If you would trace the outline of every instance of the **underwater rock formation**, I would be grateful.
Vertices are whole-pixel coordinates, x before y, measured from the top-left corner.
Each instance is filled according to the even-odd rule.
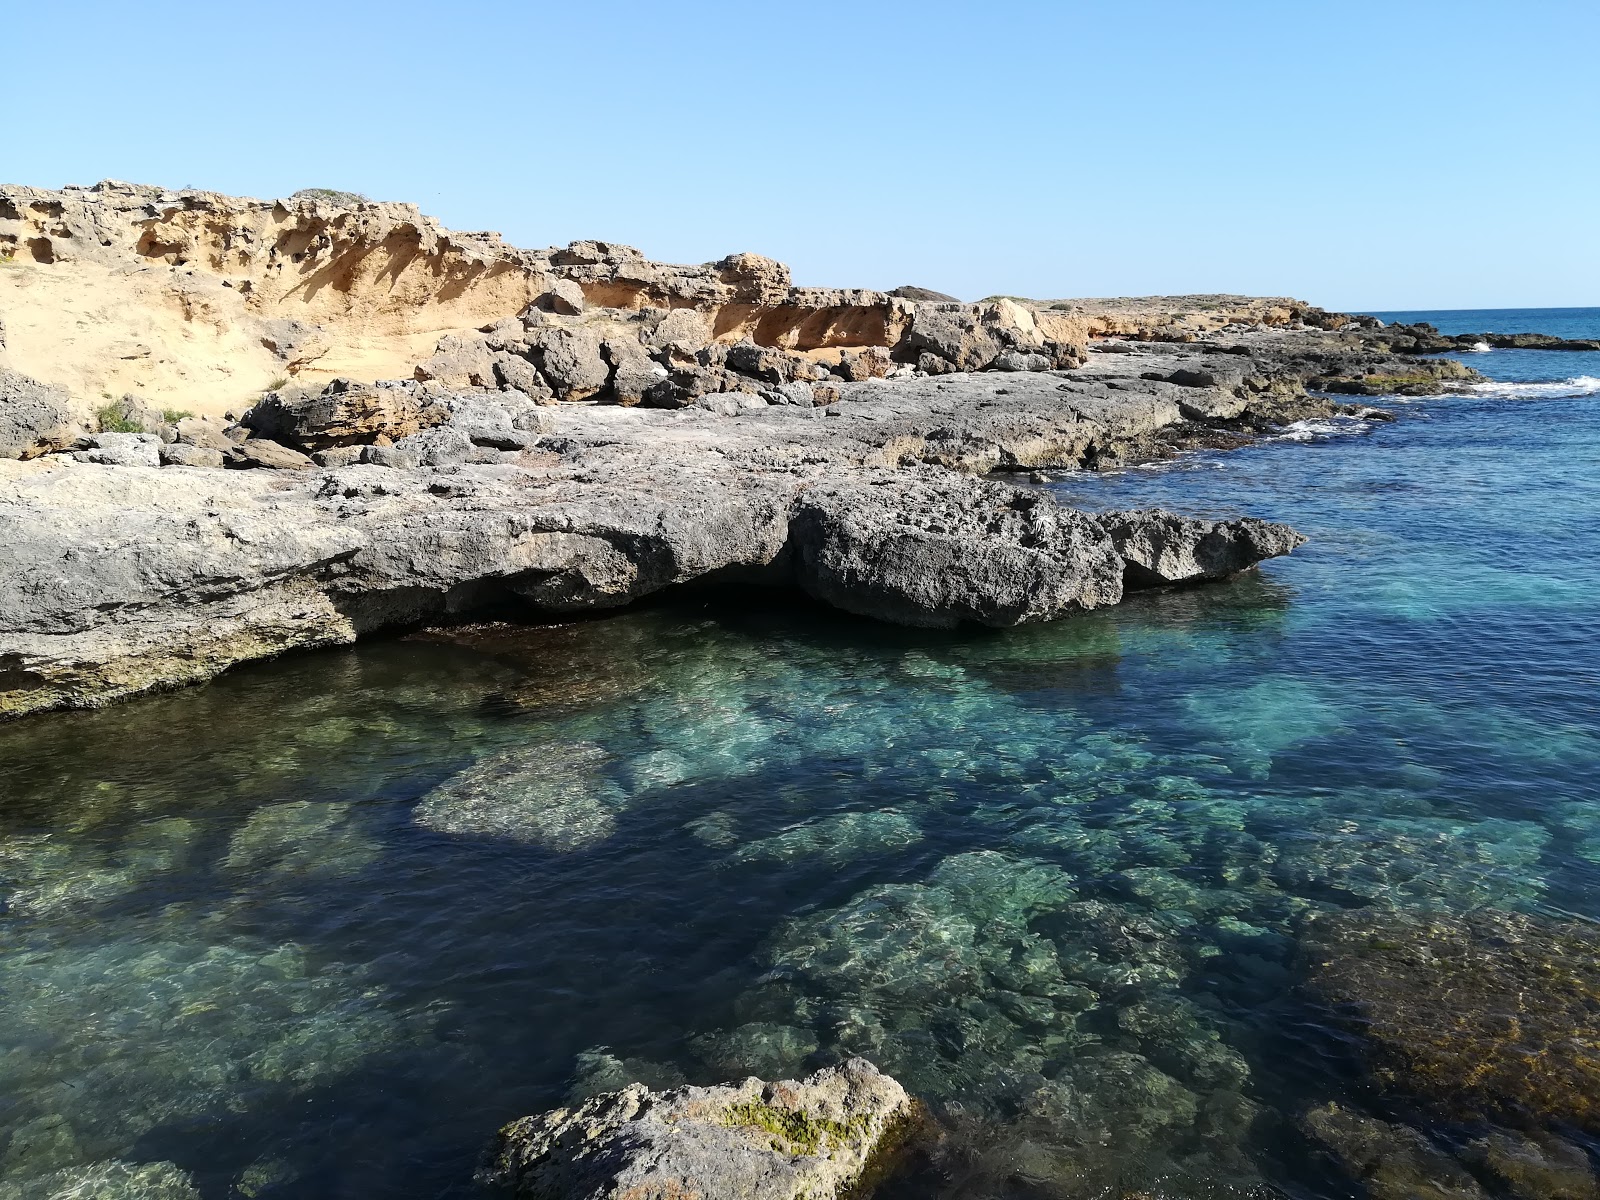
[[[32,1178],[0,1181],[0,1200],[199,1200],[200,1194],[187,1174],[168,1162],[138,1164],[112,1161],[92,1165],[67,1168]]]
[[[522,1200],[623,1200],[630,1197],[699,1197],[705,1200],[824,1200],[847,1195],[900,1124],[910,1118],[913,1106],[902,1086],[859,1057],[796,1081],[765,1083],[752,1077],[739,1084],[655,1093],[639,1084],[539,1116],[523,1118],[502,1129],[481,1179],[507,1188]]]
[[[1318,916],[1310,922],[1304,940],[1307,988],[1353,1022],[1368,1045],[1371,1071],[1385,1088],[1468,1120],[1488,1114],[1516,1124],[1563,1122],[1591,1132],[1600,1130],[1600,1036],[1593,1017],[1600,1000],[1600,933],[1593,924],[1511,912],[1483,911],[1461,915],[1366,909]]]

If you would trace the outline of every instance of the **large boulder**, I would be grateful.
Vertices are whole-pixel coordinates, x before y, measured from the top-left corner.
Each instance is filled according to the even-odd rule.
[[[65,448],[88,429],[87,424],[78,414],[67,391],[0,366],[0,458],[25,459]]]
[[[442,337],[437,344],[435,354],[414,368],[414,378],[421,382],[436,382],[447,388],[491,387],[496,385],[495,366],[492,353],[486,341],[481,336],[452,334]]]
[[[527,337],[531,357],[559,400],[582,400],[594,397],[606,387],[610,379],[611,369],[602,352],[602,339],[599,333],[591,329],[545,326],[529,329]]]
[[[371,442],[380,437],[395,441],[447,420],[449,408],[434,404],[426,393],[413,387],[383,387],[336,379],[319,391],[297,388],[271,392],[245,414],[241,423],[263,437],[309,450]],[[201,443],[228,450],[212,441]]]
[[[1287,525],[1251,518],[1223,521],[1205,521],[1156,509],[1105,513],[1099,519],[1124,563],[1124,586],[1135,589],[1225,578],[1250,568],[1266,558],[1284,555],[1306,543],[1306,538]]]
[[[799,584],[813,595],[847,611],[910,626],[951,627],[966,621],[1001,627],[1048,620],[1062,614],[1116,603],[1122,596],[1123,563],[1107,533],[1092,516],[1061,507],[1041,493],[939,472],[917,478],[904,471],[863,471],[852,477],[830,477],[807,489],[799,499],[792,524],[791,542]]]
[[[797,1081],[763,1082],[752,1077],[737,1085],[679,1088],[657,1094],[641,1084],[590,1098],[579,1105],[515,1121],[501,1130],[481,1180],[506,1188],[519,1200],[825,1200],[848,1195],[911,1118],[914,1106],[901,1085],[863,1059],[855,1058]]]

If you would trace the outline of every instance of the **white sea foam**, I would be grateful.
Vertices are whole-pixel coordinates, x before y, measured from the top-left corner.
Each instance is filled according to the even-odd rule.
[[[1365,432],[1371,429],[1371,422],[1358,417],[1337,415],[1324,418],[1303,420],[1292,423],[1273,439],[1305,442],[1330,437],[1347,435]]]
[[[1479,341],[1464,349],[1469,352],[1478,353],[1491,352],[1494,347],[1486,341]]]
[[[1600,394],[1600,378],[1583,375],[1560,381],[1524,382],[1489,381],[1462,385],[1459,394],[1496,399],[1566,398]]]

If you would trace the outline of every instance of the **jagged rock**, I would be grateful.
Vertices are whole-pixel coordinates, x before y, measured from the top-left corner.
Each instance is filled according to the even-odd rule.
[[[493,356],[494,377],[502,387],[518,391],[536,404],[556,404],[555,393],[537,369],[527,358],[505,351],[498,351]]]
[[[604,389],[610,379],[610,365],[602,354],[602,337],[593,330],[581,328],[540,327],[529,331],[528,340],[533,356],[543,376],[560,400],[583,400],[596,396]]]
[[[875,347],[867,347],[857,351],[846,350],[841,353],[840,361],[836,369],[839,376],[847,381],[857,382],[886,376],[894,365],[886,350]]]
[[[497,395],[489,400],[466,396],[450,402],[449,427],[464,434],[473,445],[503,450],[518,450],[526,448],[536,443],[541,422],[538,410],[530,400],[518,404],[500,403]]]
[[[79,416],[70,396],[62,389],[42,383],[0,365],[0,459],[25,459],[65,448],[85,431],[87,424]]]
[[[728,348],[725,362],[728,369],[772,385],[776,385],[813,378],[816,370],[808,360],[776,348],[760,346],[750,341],[742,341]]]
[[[712,326],[705,313],[690,308],[678,308],[666,313],[654,330],[646,335],[646,344],[667,354],[675,360],[685,362],[693,360],[693,356],[709,344],[712,337]]]
[[[911,1120],[912,1104],[900,1084],[857,1057],[801,1080],[766,1083],[752,1077],[741,1084],[654,1093],[639,1084],[567,1108],[513,1122],[501,1131],[480,1179],[509,1189],[520,1200],[633,1200],[697,1197],[704,1200],[828,1200],[848,1194],[903,1123]]]
[[[420,382],[434,381],[447,388],[492,387],[497,385],[495,358],[482,337],[452,334],[440,338],[433,356],[416,366],[413,377]]]
[[[401,439],[447,420],[449,408],[432,403],[431,397],[414,388],[358,384],[345,379],[335,379],[319,391],[295,388],[269,393],[243,416],[241,423],[264,438],[310,450],[372,442],[377,438]],[[218,449],[234,449],[209,432],[204,443]]]
[[[1361,1183],[1372,1200],[1487,1200],[1487,1194],[1467,1170],[1413,1129],[1362,1116],[1333,1103],[1308,1112],[1301,1120],[1302,1129],[1329,1152],[1350,1175]]]
[[[224,455],[222,451],[207,447],[181,442],[175,442],[161,447],[159,453],[159,461],[161,466],[186,466],[216,468],[223,467]]]
[[[1003,626],[1047,620],[1069,611],[1115,604],[1122,597],[1122,562],[1105,530],[1091,517],[1055,506],[1039,494],[976,480],[963,480],[960,486],[931,486],[927,475],[915,480],[877,472],[862,478],[817,484],[801,495],[794,522],[794,551],[799,582],[810,593],[848,611],[908,625],[948,627],[964,621]]]
[[[223,424],[215,418],[189,417],[180,420],[175,424],[176,443],[223,452],[231,451],[236,442],[225,434]]]
[[[297,451],[266,438],[252,438],[239,444],[230,452],[225,465],[238,468],[264,468],[286,470],[302,470],[314,468],[315,464],[309,457]]]
[[[576,315],[582,313],[587,305],[582,287],[571,279],[558,279],[553,281],[549,289],[534,300],[534,306],[542,311],[566,315]]]
[[[161,465],[160,452],[163,446],[160,437],[151,433],[97,433],[84,439],[85,449],[75,452],[73,457],[82,462],[106,466],[122,466],[155,467]]]
[[[1100,521],[1125,564],[1124,582],[1131,589],[1224,578],[1249,568],[1267,558],[1285,555],[1306,542],[1306,538],[1289,527],[1252,518],[1215,522],[1183,517],[1163,510],[1102,513]]]
[[[933,356],[948,365],[943,370],[960,371],[977,371],[989,366],[1002,350],[1002,345],[978,322],[975,309],[964,306],[919,306],[904,340],[904,345],[917,354],[918,367],[930,373],[941,373],[929,369],[933,364],[924,363],[923,355]]]
[[[609,384],[610,398],[616,403],[628,406],[639,404],[650,390],[668,376],[668,371],[647,356],[639,341],[619,337],[607,339],[601,346],[601,353],[611,368]]]

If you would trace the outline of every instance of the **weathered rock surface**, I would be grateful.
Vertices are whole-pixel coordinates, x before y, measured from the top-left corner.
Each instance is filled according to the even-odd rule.
[[[239,443],[212,424],[181,422],[176,446],[223,443],[227,458],[287,469],[221,472],[191,465],[101,467],[56,455],[0,465],[0,549],[14,568],[0,575],[0,713],[86,705],[207,678],[234,664],[296,648],[342,643],[394,623],[445,621],[488,610],[538,615],[611,608],[689,580],[744,578],[803,588],[849,611],[920,625],[1029,623],[1117,601],[1128,588],[1224,576],[1299,543],[1290,530],[1247,520],[1214,524],[1167,515],[1083,515],[1064,510],[1046,493],[973,478],[994,469],[1081,469],[1169,455],[1187,446],[1224,444],[1336,406],[1305,394],[1299,382],[1334,360],[1282,334],[1240,339],[1245,355],[1166,345],[1098,356],[1079,371],[808,382],[812,407],[748,392],[709,393],[685,408],[538,405],[518,390],[453,391],[417,382],[312,395],[301,404],[265,407],[305,444],[425,418],[442,422],[391,442],[386,434],[305,454],[257,435]],[[1195,418],[1184,410],[1204,397],[1241,406],[1234,417]],[[1232,368],[1199,387],[1169,381],[1220,358]],[[144,435],[123,435],[170,465],[193,457]]]
[[[69,394],[62,389],[41,383],[16,371],[0,366],[0,458],[10,459],[29,458],[66,447],[89,428]]]
[[[481,1177],[524,1200],[792,1200],[826,1200],[848,1194],[913,1110],[902,1086],[859,1057],[799,1080],[765,1083],[752,1077],[741,1084],[654,1092],[640,1084],[589,1099],[578,1106],[516,1121],[502,1129]]]
[[[1160,510],[1104,514],[1099,519],[1122,563],[1124,585],[1130,590],[1225,578],[1246,569],[1267,558],[1285,555],[1306,542],[1305,538],[1287,526],[1248,518],[1230,521],[1208,522]]]

